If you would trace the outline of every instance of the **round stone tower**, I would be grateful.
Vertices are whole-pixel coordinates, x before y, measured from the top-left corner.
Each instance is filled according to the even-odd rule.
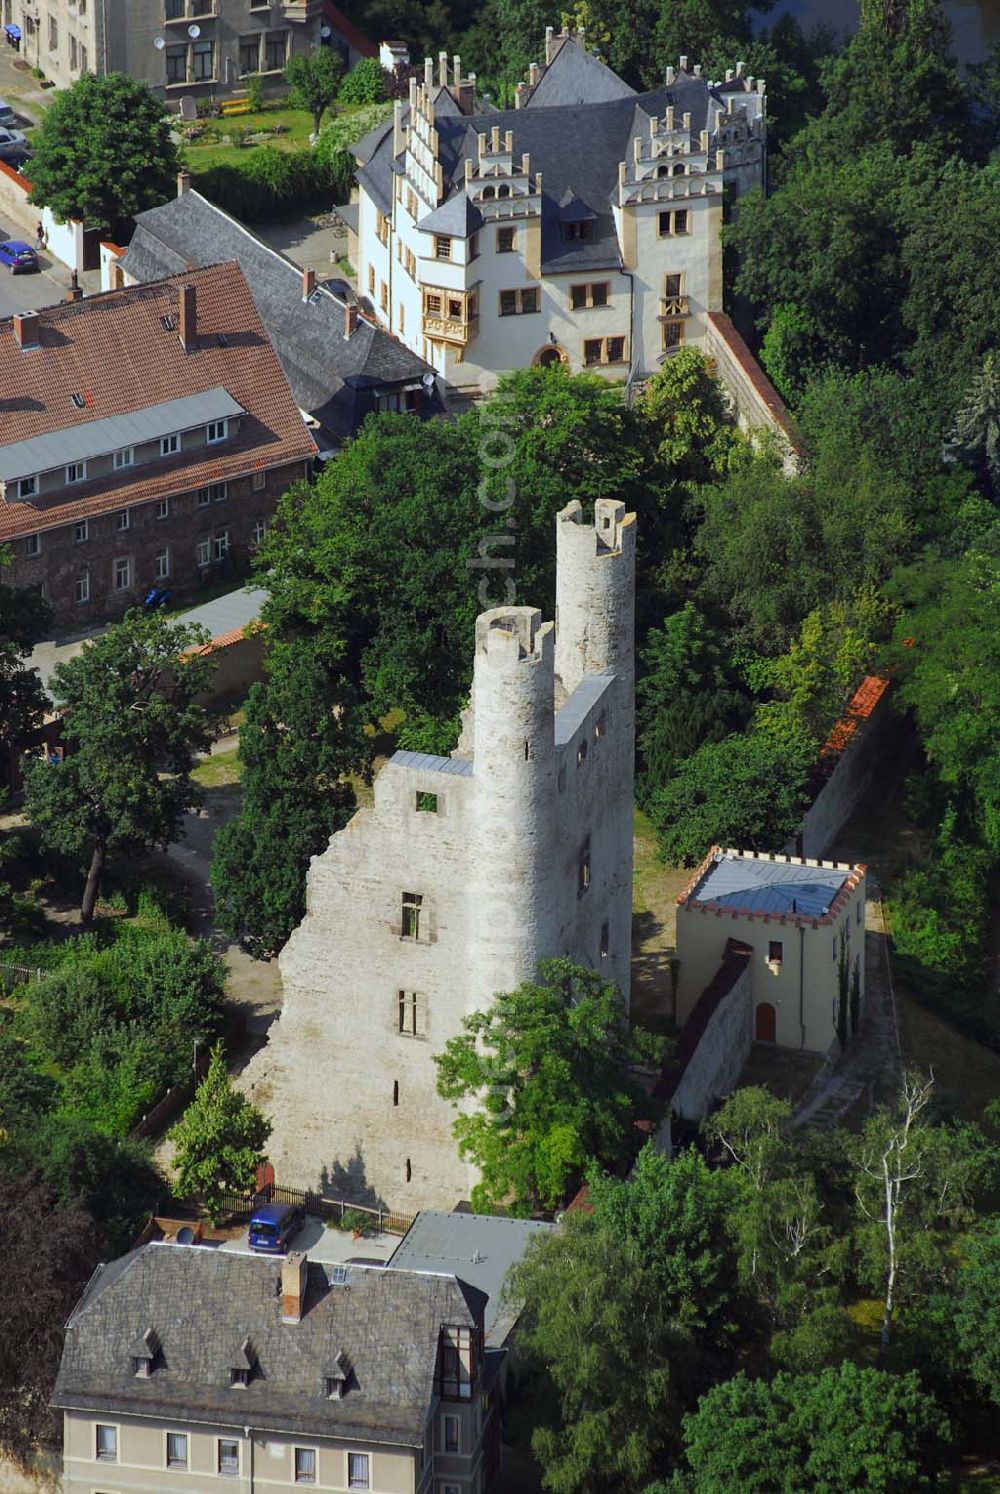
[[[614,500],[596,500],[594,525],[584,524],[581,503],[575,499],[559,513],[556,524],[557,546],[556,637],[555,670],[567,698],[587,675],[614,671],[622,681],[621,699],[631,705],[634,689],[635,515],[626,513],[624,504]]]
[[[546,925],[552,864],[556,764],[554,745],[554,624],[542,623],[540,611],[529,607],[499,607],[477,618],[472,705],[474,716],[474,773],[478,832],[471,895],[474,899],[470,1005],[486,1006],[497,990],[508,989],[535,975],[539,958],[547,954]]]

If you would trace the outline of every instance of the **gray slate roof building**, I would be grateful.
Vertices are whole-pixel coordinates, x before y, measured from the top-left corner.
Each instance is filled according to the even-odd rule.
[[[412,1448],[421,1447],[432,1402],[442,1326],[481,1329],[486,1300],[483,1293],[450,1275],[349,1265],[343,1285],[331,1285],[323,1267],[309,1262],[302,1320],[289,1322],[282,1319],[281,1259],[154,1241],[97,1270],[70,1319],[52,1402],[60,1410],[116,1413],[244,1426],[295,1434],[355,1438]],[[138,1343],[157,1344],[149,1376],[137,1375],[132,1360]],[[343,1399],[329,1398],[325,1381],[346,1365],[350,1374]],[[252,1368],[249,1384],[234,1388],[232,1370]]]
[[[499,1348],[504,1345],[516,1323],[517,1309],[503,1299],[503,1287],[510,1270],[521,1258],[533,1238],[550,1234],[556,1226],[543,1221],[483,1215],[459,1211],[445,1212],[422,1210],[392,1256],[390,1264],[399,1269],[429,1272],[452,1272],[487,1295],[485,1330],[487,1346]]]
[[[349,437],[376,406],[379,391],[422,387],[423,377],[432,371],[422,359],[359,314],[347,336],[348,305],[327,286],[319,284],[307,301],[303,299],[303,270],[190,187],[165,204],[137,215],[134,237],[119,264],[128,278],[144,283],[224,260],[238,260],[299,408],[316,419],[333,441]],[[435,393],[425,399],[424,414],[438,413],[440,406]]]
[[[617,267],[621,257],[611,204],[620,165],[637,133],[649,134],[649,119],[660,118],[671,104],[678,118],[690,114],[690,134],[695,145],[708,121],[710,107],[718,110],[720,84],[710,93],[707,80],[678,72],[673,82],[639,95],[575,42],[566,42],[523,108],[463,116],[445,88],[435,95],[435,116],[446,195],[444,203],[418,225],[423,229],[460,234],[473,231],[465,226],[464,162],[478,160],[480,134],[499,127],[501,138],[508,129],[516,131],[518,153],[529,153],[534,171],[540,171],[545,185],[542,201],[542,273]],[[391,214],[392,180],[399,168],[394,152],[394,125],[389,119],[352,147],[359,164],[358,180],[383,213]],[[592,238],[565,240],[559,227],[586,217],[595,221]],[[576,96],[593,85],[598,90],[598,98]],[[612,89],[604,79],[605,73],[618,86]]]
[[[810,918],[824,917],[855,869],[849,865],[809,865],[798,859],[786,861],[753,858],[721,850],[715,853],[712,861],[688,896],[691,904],[708,904],[725,909],[782,915],[787,914]]]

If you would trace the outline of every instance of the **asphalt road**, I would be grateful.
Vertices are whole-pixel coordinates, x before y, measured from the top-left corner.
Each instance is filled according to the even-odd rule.
[[[41,273],[12,275],[6,266],[0,264],[0,318],[10,317],[14,312],[37,309],[62,301],[70,284],[70,272],[68,268],[50,257],[43,251],[40,256]],[[20,228],[0,218],[0,240],[12,238],[29,242],[29,238]]]

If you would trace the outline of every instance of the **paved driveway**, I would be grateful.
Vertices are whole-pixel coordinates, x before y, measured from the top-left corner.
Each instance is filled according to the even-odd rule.
[[[70,270],[43,251],[40,256],[41,273],[12,275],[6,266],[0,265],[0,319],[9,317],[15,312],[39,309],[62,301],[70,285]],[[0,241],[12,238],[30,242],[22,228],[8,220],[0,217]]]
[[[359,1259],[386,1263],[400,1242],[399,1236],[375,1233],[355,1239],[351,1232],[325,1227],[321,1220],[313,1216],[307,1216],[305,1225],[290,1242],[290,1250],[307,1252],[311,1260],[328,1264],[341,1264],[350,1259]],[[218,1248],[235,1253],[250,1253],[246,1231],[236,1239],[227,1241]]]

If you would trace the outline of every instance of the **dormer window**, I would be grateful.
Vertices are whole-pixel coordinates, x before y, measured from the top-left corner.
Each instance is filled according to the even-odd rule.
[[[235,1388],[245,1388],[249,1386],[257,1368],[257,1358],[255,1350],[250,1339],[246,1337],[234,1355],[230,1365],[230,1387]]]
[[[593,230],[594,226],[592,221],[586,220],[575,222],[564,223],[560,225],[561,237],[564,242],[581,241],[593,241]]]
[[[160,1348],[158,1336],[153,1328],[149,1327],[138,1340],[133,1343],[131,1354],[132,1374],[138,1378],[149,1378],[153,1371]]]
[[[180,435],[177,433],[161,437],[160,448],[161,456],[168,456],[180,452]]]
[[[86,460],[67,464],[65,471],[65,480],[67,485],[81,482],[86,480],[87,474],[87,465]]]
[[[19,479],[18,484],[18,498],[23,499],[36,496],[38,492],[38,479],[37,475],[32,475]]]
[[[324,1375],[324,1392],[327,1399],[336,1400],[341,1400],[345,1395],[350,1374],[350,1367],[344,1353],[340,1352],[336,1356]]]
[[[208,423],[206,430],[206,438],[208,444],[217,444],[226,440],[228,436],[228,419],[222,419]]]

